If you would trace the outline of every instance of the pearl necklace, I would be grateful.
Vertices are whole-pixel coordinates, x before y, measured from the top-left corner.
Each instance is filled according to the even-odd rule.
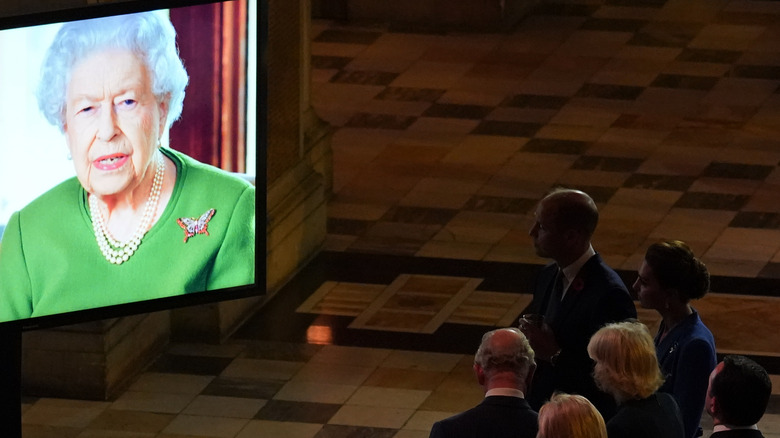
[[[121,243],[111,237],[101,213],[96,195],[89,195],[89,207],[92,218],[93,228],[97,243],[104,257],[111,263],[119,265],[126,261],[134,254],[148,230],[156,212],[160,197],[164,175],[165,165],[162,152],[156,151],[157,158],[156,163],[156,169],[149,197],[146,202],[142,218],[136,230],[129,240]]]

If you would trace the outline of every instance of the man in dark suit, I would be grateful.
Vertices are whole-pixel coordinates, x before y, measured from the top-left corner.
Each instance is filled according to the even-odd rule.
[[[430,438],[535,438],[538,429],[536,412],[531,409],[524,396],[535,369],[534,353],[524,335],[517,328],[504,328],[491,331],[485,334],[476,353],[473,366],[478,382],[485,392],[485,397],[480,404],[466,411],[435,423],[430,432]]]
[[[568,189],[555,189],[541,200],[535,212],[535,222],[530,231],[537,255],[554,261],[542,269],[535,284],[533,300],[526,311],[537,316],[535,321],[525,316],[519,321],[520,328],[527,336],[536,354],[538,365],[528,399],[533,409],[538,410],[556,391],[579,394],[589,399],[607,421],[614,414],[616,407],[614,399],[597,388],[592,375],[594,365],[587,352],[587,346],[591,336],[606,323],[636,318],[636,308],[626,286],[614,270],[607,266],[591,245],[591,238],[598,222],[599,213],[595,202],[585,192]]]
[[[706,411],[713,419],[714,428],[711,438],[763,438],[762,434],[758,429],[757,424],[765,412],[772,390],[771,381],[766,370],[754,361],[746,357],[738,355],[730,355],[717,365],[711,374],[705,404]]]

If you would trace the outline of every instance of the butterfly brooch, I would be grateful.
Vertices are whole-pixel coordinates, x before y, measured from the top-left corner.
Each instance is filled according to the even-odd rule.
[[[198,234],[202,234],[209,235],[207,228],[210,220],[217,210],[211,208],[204,213],[198,218],[189,218],[185,217],[177,219],[177,223],[181,226],[185,233],[184,242],[185,243],[192,237]]]

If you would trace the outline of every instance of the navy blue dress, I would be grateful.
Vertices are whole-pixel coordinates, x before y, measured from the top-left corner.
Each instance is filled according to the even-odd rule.
[[[662,322],[655,340],[656,352],[665,382],[658,391],[673,394],[680,408],[685,428],[685,438],[692,438],[702,435],[700,425],[710,373],[717,364],[715,345],[713,335],[700,319],[698,314],[694,309],[693,313],[675,327],[662,339],[660,337],[666,327]]]

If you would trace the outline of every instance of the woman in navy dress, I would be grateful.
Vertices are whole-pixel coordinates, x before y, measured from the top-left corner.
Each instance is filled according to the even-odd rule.
[[[654,340],[657,355],[665,381],[659,391],[673,394],[681,410],[687,438],[694,438],[703,434],[700,425],[710,373],[716,365],[716,353],[713,335],[690,304],[691,300],[702,298],[709,290],[709,274],[706,267],[683,241],[666,241],[651,245],[648,249],[633,287],[643,308],[656,310],[663,318]]]

